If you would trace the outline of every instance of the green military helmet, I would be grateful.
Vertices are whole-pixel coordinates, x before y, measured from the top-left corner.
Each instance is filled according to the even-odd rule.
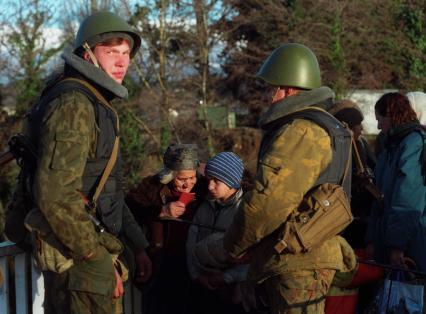
[[[130,55],[132,59],[141,45],[141,38],[132,28],[127,22],[117,15],[110,12],[102,11],[104,12],[98,12],[91,15],[84,19],[80,26],[75,39],[74,48],[75,51],[82,47],[87,42],[91,46],[105,39],[107,33],[121,33],[119,37],[123,37],[131,41],[131,47],[132,49]]]
[[[321,79],[320,70],[317,58],[309,48],[301,44],[295,43],[287,43],[274,50],[261,67],[256,76],[271,85],[278,86],[282,86],[295,87],[303,89],[313,89],[321,87]]]

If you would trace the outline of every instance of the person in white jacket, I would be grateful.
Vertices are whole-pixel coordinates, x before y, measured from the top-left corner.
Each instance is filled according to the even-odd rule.
[[[409,100],[411,106],[414,110],[416,113],[419,120],[420,124],[425,125],[426,125],[426,93],[419,91],[413,91],[415,92],[410,92],[406,93],[406,95]]]
[[[235,313],[242,312],[242,307],[234,305],[231,300],[237,283],[246,281],[248,264],[237,265],[229,263],[222,244],[224,233],[230,225],[237,210],[243,195],[241,185],[244,169],[243,161],[234,153],[230,152],[222,152],[210,159],[206,164],[205,173],[208,184],[208,197],[200,206],[195,215],[193,222],[206,226],[194,225],[190,227],[186,244],[188,269],[192,280],[196,283],[194,291],[199,295],[193,297],[197,302],[195,313]]]

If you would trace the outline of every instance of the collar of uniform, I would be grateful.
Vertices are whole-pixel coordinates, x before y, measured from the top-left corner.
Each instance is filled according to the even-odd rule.
[[[262,115],[258,123],[260,127],[264,127],[265,125],[270,123],[285,116],[297,111],[310,106],[314,106],[322,108],[328,110],[332,105],[332,100],[335,95],[333,91],[327,86],[323,86],[316,89],[304,91],[298,94],[293,96],[287,97],[275,104],[270,107],[264,115]]]
[[[96,67],[92,64],[79,57],[71,52],[65,51],[61,56],[65,63],[73,68],[88,79],[92,81],[112,93],[116,96],[120,98],[128,98],[128,92],[126,88],[122,85],[117,83],[102,70]]]

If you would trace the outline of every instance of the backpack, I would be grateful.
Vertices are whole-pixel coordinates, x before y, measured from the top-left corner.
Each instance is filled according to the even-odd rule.
[[[36,166],[37,155],[36,142],[39,137],[39,134],[30,129],[26,135],[21,133],[13,135],[8,143],[9,149],[21,169],[18,178],[14,193],[11,201],[7,207],[4,231],[7,239],[26,248],[25,241],[29,233],[24,224],[25,218],[32,208],[36,207],[32,196],[31,189],[33,176]],[[31,120],[40,118],[45,112],[36,109],[44,106],[41,105],[48,103],[58,96],[62,93],[71,90],[77,90],[85,95],[91,100],[95,100],[95,95],[81,84],[73,80],[64,80],[48,85],[43,91],[39,99],[30,109],[25,116],[25,121],[28,126]]]

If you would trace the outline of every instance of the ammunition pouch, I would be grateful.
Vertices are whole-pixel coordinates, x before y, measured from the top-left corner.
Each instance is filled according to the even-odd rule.
[[[350,202],[342,186],[335,184],[325,183],[318,186],[305,195],[302,202],[298,208],[291,214],[289,219],[280,227],[279,234],[279,241],[274,247],[275,251],[279,253],[290,253],[295,254],[305,252],[312,248],[337,235],[341,232],[352,222],[353,218],[350,207]]]
[[[120,259],[119,259],[118,255],[113,254],[113,263],[115,268],[120,276],[122,281],[124,282],[128,280],[129,276],[129,270],[126,264]]]
[[[58,240],[44,216],[40,210],[34,207],[27,215],[25,219],[25,226],[31,233],[31,241],[32,239],[34,249],[33,254],[35,261],[40,270],[45,271],[51,271],[57,273],[62,273],[74,265],[73,260],[65,246]]]
[[[27,215],[25,219],[25,227],[30,231],[34,249],[33,253],[37,266],[43,271],[50,271],[58,273],[61,273],[67,270],[74,265],[73,258],[68,250],[57,238],[43,214],[38,208],[33,208]],[[118,256],[123,250],[123,245],[116,237],[106,232],[102,232],[98,234],[99,236],[99,244],[103,246],[111,254],[115,265]]]

